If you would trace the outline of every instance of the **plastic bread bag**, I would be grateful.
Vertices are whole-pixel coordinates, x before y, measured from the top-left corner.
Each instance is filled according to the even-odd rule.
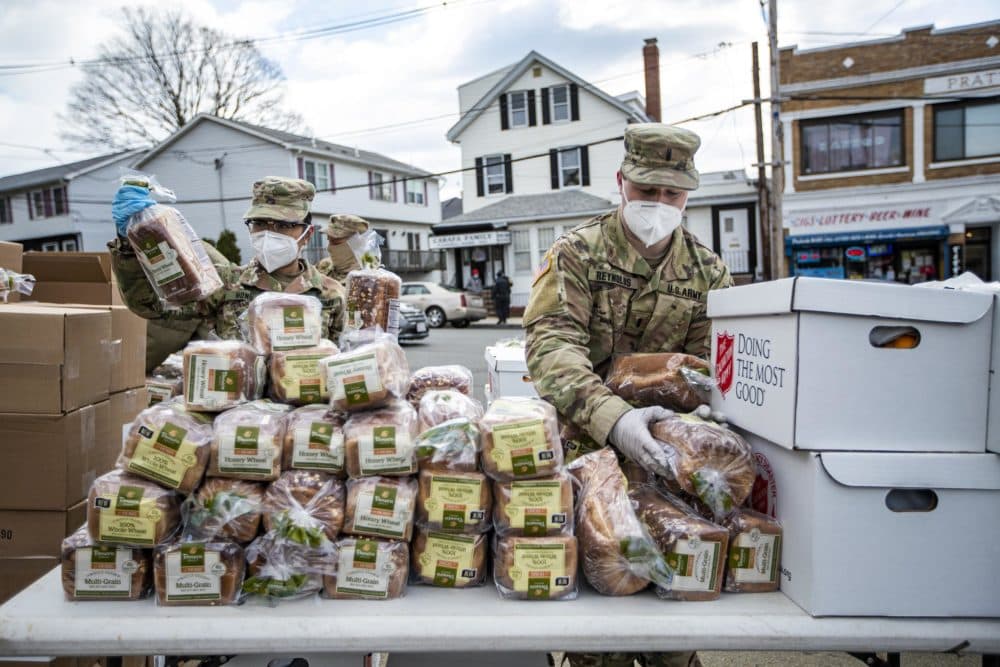
[[[395,337],[376,330],[362,330],[341,336],[341,352],[320,361],[326,370],[327,385],[331,395],[331,405],[334,409],[352,412],[380,407],[394,398],[403,398],[408,388],[410,371],[405,354],[396,341]]]
[[[268,487],[263,504],[264,529],[269,531],[281,525],[287,534],[295,534],[298,542],[317,542],[316,534],[321,534],[331,541],[336,540],[343,526],[345,510],[345,487],[344,482],[324,473],[300,470],[291,470],[283,473],[280,478]]]
[[[438,472],[476,472],[478,468],[478,458],[480,447],[480,432],[477,426],[469,420],[460,418],[447,421],[427,429],[418,435],[415,441],[415,449],[419,471]]]
[[[33,275],[29,274],[24,274],[0,267],[0,300],[7,304],[10,294],[20,294],[28,297],[32,294],[36,281]]]
[[[150,550],[97,543],[92,539],[85,525],[63,540],[61,550],[61,578],[66,600],[71,601],[96,600],[138,600],[147,596],[152,586],[152,563]]]
[[[183,378],[184,368],[183,354],[175,352],[167,356],[165,360],[154,368],[151,374],[152,377],[171,379],[176,379]]]
[[[269,358],[270,377],[268,395],[272,400],[292,405],[325,404],[329,402],[329,392],[327,386],[325,369],[321,363],[323,359],[338,353],[339,349],[331,341],[323,339],[315,346],[293,350],[272,352]]]
[[[779,587],[779,572],[783,532],[781,524],[775,519],[759,512],[741,507],[730,513],[720,521],[720,525],[729,531],[729,548],[723,590],[727,592],[746,592],[751,593],[776,591]]]
[[[495,584],[501,598],[527,600],[571,600],[576,598],[578,593],[577,573],[578,567],[578,550],[577,539],[572,536],[559,536],[534,538],[512,536],[502,537],[496,536],[493,545],[493,563]]]
[[[331,599],[354,599],[377,600],[396,599],[405,596],[409,569],[409,546],[406,542],[360,537],[344,537],[338,541],[335,571],[323,577],[323,597]]]
[[[140,477],[115,469],[99,477],[92,483],[87,500],[87,523],[90,536],[95,542],[139,548],[151,548],[156,545],[170,540],[180,528],[181,518],[179,494]]]
[[[411,539],[414,522],[417,493],[417,482],[411,478],[383,477],[367,477],[347,482],[347,494],[346,513],[343,532],[355,536],[366,536],[393,539],[407,542]]]
[[[619,466],[616,454],[608,447],[575,459],[566,469],[579,483],[576,505],[576,529],[584,575],[593,588],[603,595],[618,596],[631,595],[645,589],[651,581],[666,589],[671,588],[672,572],[656,545],[636,515],[628,495],[627,479]]]
[[[281,472],[282,453],[287,423],[287,417],[290,407],[265,400],[260,400],[236,407],[220,414],[215,421],[208,475],[212,477],[224,477],[254,481],[275,481]]]
[[[369,476],[383,475],[388,476],[408,476],[417,472],[415,441],[417,433],[417,414],[406,400],[394,399],[382,407],[368,411],[351,413],[344,426],[345,462],[347,473],[353,479]]]
[[[225,541],[197,541],[180,540],[156,547],[154,554],[154,573],[157,604],[161,606],[217,606],[237,604],[241,601],[241,592],[245,571],[244,549],[237,543]]]
[[[544,401],[534,398],[498,398],[491,404],[480,422],[483,449],[481,459],[483,471],[497,481],[510,481],[516,479],[528,479],[551,476],[563,468],[563,451],[555,409]]]
[[[345,329],[363,329],[377,326],[387,333],[396,336],[399,331],[399,299],[402,281],[398,275],[381,267],[380,237],[373,229],[361,234],[352,248],[356,250],[356,243],[360,242],[364,249],[359,258],[360,268],[349,272],[346,278],[346,298]]]
[[[695,410],[698,406],[709,402],[711,388],[714,382],[710,377],[710,365],[698,357],[682,353],[631,353],[613,355],[605,384],[612,392],[636,407],[661,406],[675,411],[688,412]]]
[[[422,471],[418,479],[418,495],[416,509],[416,524],[426,530],[450,533],[478,534],[488,532],[492,527],[493,501],[490,481],[480,472],[440,472]]]
[[[638,515],[673,572],[673,578],[669,589],[660,585],[656,587],[657,596],[666,599],[697,601],[715,600],[720,596],[729,539],[728,530],[700,516],[679,498],[663,492],[650,484],[633,488],[629,494]]]
[[[457,391],[467,396],[473,396],[473,373],[467,368],[460,365],[424,366],[413,373],[406,398],[417,408],[421,398],[428,391],[449,389]]]
[[[126,236],[137,257],[142,268],[156,294],[167,308],[177,308],[190,302],[204,300],[222,288],[223,283],[195,231],[177,209],[161,204],[153,204],[132,215],[127,222]],[[173,193],[164,189],[150,177],[139,175],[122,177],[122,185],[146,188],[152,193],[173,201]]]
[[[283,452],[283,461],[282,465],[285,470],[309,470],[327,473],[343,479],[346,475],[344,437],[343,428],[346,418],[343,414],[333,411],[326,405],[310,405],[295,409],[288,416]]]
[[[183,378],[147,377],[145,383],[148,398],[147,407],[151,407],[158,404],[169,401],[173,398],[178,396],[182,396],[184,387]]]
[[[211,416],[187,411],[181,402],[173,400],[144,409],[132,422],[117,463],[118,467],[186,495],[193,493],[200,483],[208,464],[213,433]]]
[[[314,546],[302,544],[289,539],[276,529],[265,533],[248,546],[245,552],[247,564],[242,593],[247,597],[260,599],[273,606],[279,602],[310,597],[322,589],[323,576],[334,571],[337,551],[336,546],[324,538]]]
[[[185,405],[189,410],[211,412],[222,411],[262,397],[266,379],[266,366],[263,358],[249,344],[232,340],[202,340],[188,343],[183,352],[184,364],[184,393]]]
[[[663,461],[668,482],[676,485],[684,492],[696,497],[708,507],[717,519],[745,502],[757,475],[749,444],[738,434],[719,424],[692,414],[679,414],[652,424],[650,430],[654,438],[663,448]]]
[[[489,536],[484,534],[474,535],[465,535],[418,530],[413,540],[410,572],[413,583],[446,588],[464,588],[482,586],[486,579],[489,548]]]
[[[420,421],[419,428],[421,432],[432,427],[454,419],[463,418],[477,424],[484,414],[482,404],[477,400],[455,390],[432,390],[424,393],[419,404],[419,411]]]
[[[260,354],[269,355],[274,352],[286,351],[317,346],[322,338],[323,326],[322,305],[318,298],[310,295],[275,292],[263,292],[253,299],[246,311],[247,340]]]
[[[211,541],[226,540],[246,545],[257,536],[261,523],[266,486],[262,483],[233,479],[211,477],[206,479],[197,492],[188,498],[182,507],[184,518],[184,535],[190,539]]]
[[[575,521],[572,477],[563,471],[547,478],[506,482],[494,482],[493,488],[494,506],[494,528],[499,536],[540,537],[574,534]]]

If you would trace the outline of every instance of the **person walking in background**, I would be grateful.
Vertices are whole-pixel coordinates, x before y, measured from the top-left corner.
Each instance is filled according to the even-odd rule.
[[[502,270],[496,273],[495,282],[491,289],[491,294],[498,319],[497,325],[505,325],[509,315],[510,305],[510,297],[512,284]]]
[[[483,291],[483,285],[478,269],[473,268],[471,271],[471,278],[467,290],[472,293],[478,294]]]

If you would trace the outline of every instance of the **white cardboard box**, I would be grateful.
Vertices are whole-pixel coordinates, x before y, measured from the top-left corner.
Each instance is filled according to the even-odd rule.
[[[985,452],[993,298],[988,295],[950,290],[924,290],[898,285],[800,277],[713,291],[708,296],[708,315],[713,319],[712,362],[718,387],[713,390],[712,405],[726,414],[730,422],[784,447],[817,450],[961,452]],[[898,327],[919,335],[919,344],[909,349],[878,347],[875,341]]]
[[[488,383],[486,389],[487,404],[499,397],[537,397],[538,394],[529,375],[525,359],[525,351],[523,347],[491,346],[485,349],[485,356],[488,372]]]
[[[987,433],[987,449],[993,452],[1000,453],[1000,295],[994,296],[993,339],[990,369],[989,418]]]
[[[784,531],[780,583],[781,591],[813,616],[1000,617],[1000,586],[996,574],[996,563],[1000,561],[1000,535],[995,518],[1000,514],[1000,456],[990,453],[917,453],[817,452],[788,450],[749,434],[744,434],[753,446],[761,478],[757,481],[769,491],[754,498],[772,497],[775,516],[782,522]]]

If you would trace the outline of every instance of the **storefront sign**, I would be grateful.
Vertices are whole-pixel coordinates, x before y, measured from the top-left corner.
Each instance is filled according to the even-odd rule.
[[[971,72],[940,77],[928,78],[924,80],[924,94],[936,94],[965,91],[1000,86],[1000,69],[990,69],[975,72]]]
[[[511,233],[507,231],[492,231],[438,236],[430,236],[429,241],[431,250],[500,245],[509,245],[511,241]]]
[[[959,276],[964,270],[964,246],[960,244],[954,244],[949,246],[949,257],[951,272],[950,276]]]
[[[930,204],[917,204],[912,206],[907,206],[861,209],[833,210],[828,212],[806,213],[785,212],[790,235],[825,233],[835,233],[897,227],[909,227],[940,224],[940,216]]]
[[[866,258],[866,252],[864,247],[858,246],[853,246],[846,248],[845,255],[849,261],[864,261]]]
[[[836,233],[824,233],[805,235],[790,236],[785,239],[786,247],[795,248],[806,246],[866,244],[899,239],[943,239],[949,235],[949,228],[946,224],[938,226],[890,229],[875,229],[871,230]]]

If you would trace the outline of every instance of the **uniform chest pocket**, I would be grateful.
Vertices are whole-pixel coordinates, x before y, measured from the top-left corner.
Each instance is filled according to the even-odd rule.
[[[700,302],[660,291],[657,295],[654,310],[648,314],[648,320],[641,332],[641,349],[651,351],[678,351],[683,349],[695,313],[701,306]]]

